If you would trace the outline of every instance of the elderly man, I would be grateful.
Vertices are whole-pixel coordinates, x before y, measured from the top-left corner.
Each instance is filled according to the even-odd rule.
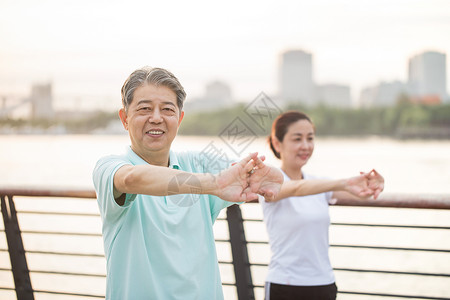
[[[273,168],[264,165],[254,152],[233,166],[224,166],[220,173],[214,175],[199,153],[188,152],[176,153],[170,149],[184,115],[182,109],[186,93],[176,77],[166,69],[145,67],[132,73],[122,87],[123,108],[118,112],[124,128],[128,131],[131,143],[125,154],[105,157],[98,161],[93,173],[93,178],[103,223],[104,248],[107,260],[107,299],[223,299],[222,289],[213,234],[213,224],[221,209],[234,203],[257,199],[257,192],[270,198],[277,194],[283,181],[281,174]],[[265,176],[257,182],[252,182],[251,190],[249,177],[258,162],[258,172],[264,171]]]

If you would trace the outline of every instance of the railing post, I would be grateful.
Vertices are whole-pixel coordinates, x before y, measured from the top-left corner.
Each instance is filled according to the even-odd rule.
[[[6,200],[4,194],[1,197],[1,207],[8,247],[12,271],[14,279],[16,294],[18,300],[34,300],[34,297],[24,248],[16,212],[12,196],[8,196],[8,201]]]
[[[242,215],[238,205],[233,205],[227,208],[227,218],[229,230],[231,246],[237,291],[239,300],[254,300],[254,294],[248,254]]]

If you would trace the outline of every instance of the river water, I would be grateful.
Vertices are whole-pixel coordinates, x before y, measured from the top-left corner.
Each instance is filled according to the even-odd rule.
[[[336,178],[356,175],[360,171],[367,171],[374,167],[386,178],[385,192],[416,193],[450,193],[450,141],[400,141],[376,138],[352,139],[318,139],[316,140],[315,153],[304,170],[314,174]],[[92,187],[91,173],[97,159],[104,155],[122,153],[129,142],[127,135],[97,135],[13,136],[0,136],[0,185],[6,185],[88,187]],[[217,149],[227,153],[230,159],[236,156],[223,140],[217,137],[202,137],[178,136],[173,143],[173,150],[193,150],[202,151],[213,145]],[[278,162],[271,153],[264,139],[256,139],[241,151],[243,155],[252,151],[257,151],[261,154],[266,155],[268,163],[277,166]]]

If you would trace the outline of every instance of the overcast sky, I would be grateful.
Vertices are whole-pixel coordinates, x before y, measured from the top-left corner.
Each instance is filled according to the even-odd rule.
[[[450,53],[450,0],[367,0],[255,1],[232,0],[222,1],[98,1],[24,0],[20,1],[0,0],[0,95],[28,94],[31,83],[52,81],[57,102],[77,96],[113,106],[120,105],[120,89],[124,80],[134,69],[146,65],[164,67],[175,73],[191,97],[201,96],[207,83],[216,79],[225,81],[230,85],[236,100],[251,100],[263,91],[272,96],[278,89],[278,68],[280,52],[290,49],[301,49],[313,53],[314,77],[317,84],[334,83],[345,84],[351,86],[353,98],[357,98],[362,88],[376,84],[380,81],[406,80],[408,57],[427,50]],[[450,59],[447,57],[447,70],[450,70]]]

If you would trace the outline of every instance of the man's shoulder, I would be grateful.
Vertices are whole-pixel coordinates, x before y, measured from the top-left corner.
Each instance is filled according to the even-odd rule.
[[[124,154],[119,155],[115,154],[110,154],[112,155],[107,155],[102,157],[97,161],[97,165],[102,164],[114,162],[131,162],[130,158],[126,155]]]
[[[125,155],[106,155],[108,156],[101,157],[96,163],[93,171],[94,177],[97,175],[109,173],[113,170],[117,169],[117,167],[127,164],[132,164],[131,160]]]
[[[178,163],[183,164],[187,163],[190,164],[194,163],[198,163],[200,159],[200,153],[196,151],[174,151],[173,153],[176,158],[178,162]]]

